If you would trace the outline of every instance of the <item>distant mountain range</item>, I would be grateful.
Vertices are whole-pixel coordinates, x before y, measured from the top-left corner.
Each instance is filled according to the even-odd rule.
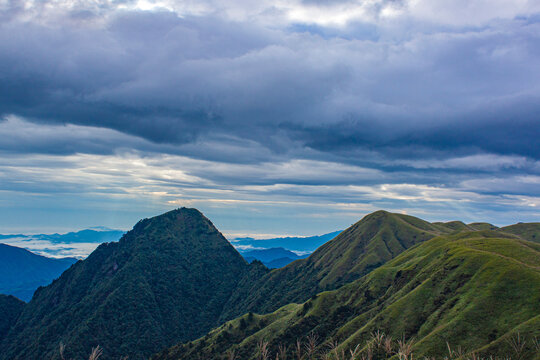
[[[75,232],[71,232],[64,234],[40,234],[26,235],[22,234],[0,235],[0,242],[10,245],[24,248],[38,254],[50,257],[71,257],[84,258],[100,244],[106,242],[118,241],[125,231],[110,229],[102,227],[94,227],[96,228],[87,229]]]
[[[100,243],[118,241],[126,231],[110,229],[105,227],[93,227],[93,228],[62,234],[35,234],[31,235],[19,234],[0,234],[0,242],[26,249],[45,256],[54,257],[74,255],[79,258],[84,258]],[[248,256],[260,260],[272,268],[284,266],[294,260],[305,257],[310,254],[321,245],[337,236],[342,231],[337,231],[323,235],[304,237],[281,237],[268,239],[238,238],[230,240],[231,244],[243,254],[253,251],[283,248],[290,251],[282,256],[271,256],[272,252],[267,252],[264,259],[259,259],[257,253]],[[82,244],[97,244],[90,248],[79,246]],[[250,263],[254,259],[248,259]]]
[[[31,299],[34,292],[39,286],[46,286],[61,275],[64,271],[78,260],[74,258],[65,258],[57,259],[40,256],[21,248],[15,247],[0,243],[0,293],[12,295],[22,300],[27,301]]]
[[[0,359],[59,359],[58,343],[66,344],[65,358],[87,358],[91,349],[98,345],[103,347],[102,360],[117,359],[127,355],[131,359],[160,359],[222,359],[234,352],[238,360],[260,359],[258,344],[265,340],[274,358],[280,344],[291,350],[296,341],[317,335],[312,348],[321,354],[333,342],[338,350],[348,351],[369,338],[378,329],[398,339],[405,337],[418,340],[411,347],[419,356],[438,356],[447,351],[446,342],[485,354],[506,355],[512,350],[509,339],[519,333],[527,340],[521,351],[522,359],[540,359],[532,339],[540,337],[540,223],[518,224],[503,228],[484,223],[465,224],[461,222],[432,223],[410,216],[379,211],[368,215],[320,247],[307,258],[297,260],[282,268],[271,270],[257,260],[249,264],[207,219],[198,210],[182,208],[140,222],[117,242],[100,245],[91,255],[73,265],[50,285],[38,289],[29,304],[21,304],[11,297],[0,297],[0,310],[9,309],[19,315],[0,321],[0,348]],[[259,257],[288,251],[284,248],[263,253]]]
[[[4,235],[0,234],[0,240],[12,239],[14,238],[38,240],[49,241],[53,243],[101,243],[114,241],[118,241],[125,232],[120,230],[116,230],[100,227],[97,228],[87,229],[75,232],[70,232],[63,234],[53,233],[55,234],[40,234],[28,235],[20,234]]]
[[[322,235],[303,237],[281,237],[266,239],[255,239],[250,237],[236,238],[229,241],[238,249],[247,251],[251,249],[256,249],[283,248],[292,251],[300,252],[308,254],[312,252],[325,243],[331,240],[341,233],[341,230]]]
[[[304,255],[300,256],[293,252],[283,248],[279,247],[280,248],[274,248],[241,252],[242,256],[250,263],[256,260],[260,261],[267,267],[271,269],[276,268],[280,268],[287,265],[293,261],[307,257],[309,254]]]

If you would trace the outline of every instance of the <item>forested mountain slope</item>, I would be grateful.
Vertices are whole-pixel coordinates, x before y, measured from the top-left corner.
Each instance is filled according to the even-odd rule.
[[[92,347],[99,345],[104,349],[103,359],[117,359],[126,354],[131,359],[142,359],[168,345],[200,336],[216,325],[224,305],[243,278],[257,272],[258,265],[250,266],[242,257],[198,210],[182,208],[150,219],[142,220],[118,242],[102,244],[86,259],[74,265],[49,286],[39,289],[30,303],[26,305],[17,322],[0,346],[0,359],[57,359],[59,342],[65,343],[67,358],[85,358]]]

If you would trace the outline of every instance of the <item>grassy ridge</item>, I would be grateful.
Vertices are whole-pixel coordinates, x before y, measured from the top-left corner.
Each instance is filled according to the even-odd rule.
[[[298,260],[283,268],[274,270],[265,276],[253,282],[252,286],[240,289],[235,292],[226,307],[220,320],[225,321],[250,311],[261,313],[267,313],[289,303],[303,302],[321,291],[332,290],[359,278],[393,258],[412,246],[452,230],[441,226],[436,226],[415,217],[378,211],[368,215],[319,248],[307,259]]]
[[[414,351],[417,356],[441,356],[447,353],[446,341],[471,351],[494,354],[512,353],[507,339],[518,331],[527,339],[540,334],[540,245],[490,231],[478,231],[437,237],[414,247],[362,278],[335,291],[324,292],[302,304],[290,304],[268,315],[246,315],[225,324],[196,341],[174,347],[158,355],[153,359],[222,359],[227,350],[235,350],[239,359],[254,359],[257,355],[257,343],[262,340],[268,341],[270,350],[275,354],[279,343],[292,348],[297,338],[304,338],[314,331],[319,337],[319,351],[323,350],[332,341],[338,341],[341,348],[353,348],[358,344],[364,344],[375,330],[380,329],[393,338],[415,337]],[[526,346],[524,359],[533,359],[539,355],[530,341]]]
[[[513,234],[518,236],[526,240],[535,242],[540,243],[540,223],[539,222],[535,223],[520,223],[500,228],[500,231]]]

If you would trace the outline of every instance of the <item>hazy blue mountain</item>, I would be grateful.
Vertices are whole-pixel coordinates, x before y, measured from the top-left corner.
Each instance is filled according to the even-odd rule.
[[[288,257],[283,257],[285,258],[280,258],[264,263],[269,269],[276,269],[281,268],[298,259],[292,259]]]
[[[278,248],[274,248],[257,250],[253,250],[242,252],[241,253],[246,261],[250,263],[255,260],[259,260],[266,266],[269,268],[280,268],[296,260],[304,258],[308,256],[308,254],[300,256],[293,252],[289,250],[280,247]]]
[[[12,295],[22,300],[27,301],[31,299],[33,294],[38,287],[48,285],[53,280],[57,278],[68,268],[78,260],[74,258],[66,258],[56,259],[38,255],[24,249],[4,244],[0,244],[0,293]]]
[[[245,257],[252,257],[259,260],[264,263],[278,259],[287,257],[295,260],[298,259],[307,257],[307,255],[303,256],[300,256],[293,252],[284,248],[281,247],[277,248],[273,248],[257,250],[252,250],[241,253]]]
[[[102,227],[95,227],[97,228],[87,229],[75,232],[70,232],[63,234],[53,233],[55,234],[38,234],[30,235],[20,234],[6,235],[0,234],[0,239],[25,238],[37,240],[49,241],[53,243],[101,243],[105,242],[118,241],[125,232],[120,230],[110,229]]]
[[[314,251],[323,244],[331,240],[341,233],[343,230],[338,230],[327,234],[307,237],[285,237],[266,239],[256,239],[249,237],[233,239],[229,241],[236,247],[242,249],[242,247],[263,248],[267,249],[270,248],[284,248],[292,251],[296,251],[310,253]]]

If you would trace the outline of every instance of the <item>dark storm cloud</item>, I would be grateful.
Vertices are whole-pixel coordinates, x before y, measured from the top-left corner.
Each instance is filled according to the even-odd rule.
[[[370,151],[384,158],[444,158],[482,153],[525,156],[540,159],[539,136],[540,91],[537,85],[540,78],[539,24],[534,18],[495,21],[481,28],[424,33],[416,28],[416,35],[396,39],[397,33],[375,40],[349,39],[264,27],[254,23],[227,21],[214,16],[188,16],[182,18],[171,12],[124,11],[116,13],[99,25],[63,19],[59,25],[30,23],[13,16],[1,25],[0,38],[0,113],[6,116],[12,114],[37,123],[70,124],[112,129],[116,133],[96,134],[98,145],[86,143],[75,136],[70,147],[68,136],[61,147],[44,140],[40,146],[18,146],[14,141],[3,143],[3,150],[58,153],[74,151],[100,153],[122,147],[238,162],[317,156],[352,163],[366,162],[350,155]],[[121,133],[135,136],[136,140],[121,137]]]

